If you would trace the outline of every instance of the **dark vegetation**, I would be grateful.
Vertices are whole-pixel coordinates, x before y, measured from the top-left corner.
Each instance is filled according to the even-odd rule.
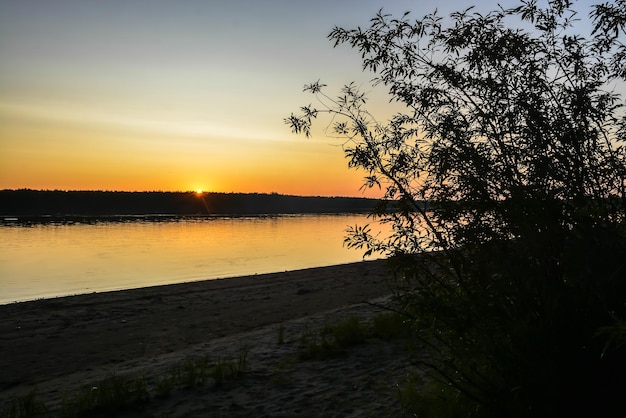
[[[270,386],[275,385],[280,386],[289,385],[292,373],[297,372],[303,362],[321,361],[350,356],[350,349],[360,345],[375,344],[381,340],[401,345],[407,335],[402,323],[404,319],[399,314],[385,312],[370,316],[352,316],[325,324],[320,328],[309,328],[306,324],[289,336],[289,341],[285,341],[285,329],[280,327],[277,345],[292,345],[293,349],[280,353],[268,363],[255,370],[247,359],[250,351],[246,346],[240,348],[236,356],[226,359],[220,357],[213,359],[207,354],[190,357],[176,362],[164,371],[147,370],[147,374],[134,374],[111,375],[99,380],[82,382],[79,388],[62,388],[63,398],[59,405],[48,405],[38,397],[37,388],[24,396],[10,398],[0,403],[0,418],[50,417],[78,417],[157,416],[152,411],[159,408],[159,402],[184,391],[193,392],[198,396],[206,397],[207,392],[227,391],[249,379]],[[415,400],[408,389],[402,392],[401,404],[409,404]],[[208,402],[207,409],[214,407]]]
[[[158,375],[137,375],[133,374],[119,375],[112,374],[101,380],[82,384],[78,390],[71,391],[64,387],[65,394],[59,405],[50,410],[44,402],[37,398],[36,389],[25,396],[11,398],[0,404],[0,418],[55,417],[63,418],[84,417],[153,416],[144,412],[149,403],[168,397],[176,390],[191,390],[206,387],[216,391],[221,389],[227,384],[243,378],[248,370],[247,349],[242,349],[237,358],[211,360],[208,355],[188,358],[172,365],[170,369]]]
[[[361,53],[363,68],[375,74],[374,82],[387,88],[392,99],[405,108],[383,124],[367,111],[367,96],[351,83],[335,97],[325,94],[325,85],[318,81],[305,87],[318,101],[285,119],[294,132],[310,136],[313,121],[328,114],[336,134],[345,138],[344,149],[350,166],[365,172],[364,186],[385,189],[385,202],[394,202],[394,211],[384,204],[375,209],[376,218],[393,226],[394,235],[382,241],[370,235],[367,226],[355,228],[348,239],[351,246],[385,252],[393,263],[397,307],[406,317],[405,325],[426,353],[419,362],[421,371],[404,393],[412,396],[408,412],[417,416],[510,417],[599,416],[626,416],[626,226],[625,99],[611,89],[626,82],[626,0],[592,6],[587,11],[593,24],[593,33],[577,34],[577,14],[571,1],[554,0],[543,3],[527,0],[518,7],[477,14],[470,9],[452,14],[447,21],[434,12],[414,21],[409,13],[397,18],[379,12],[368,28],[334,29],[329,36],[337,45],[347,44]]]
[[[209,193],[197,194],[193,192],[119,192],[97,191],[47,191],[25,190],[1,190],[0,195],[0,216],[9,217],[84,217],[138,215],[232,215],[338,213],[362,213],[370,211],[377,203],[375,199],[341,197],[306,197],[275,194]]]

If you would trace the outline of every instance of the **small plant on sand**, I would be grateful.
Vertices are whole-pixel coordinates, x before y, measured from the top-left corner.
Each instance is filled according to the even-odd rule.
[[[372,335],[381,339],[386,340],[403,337],[410,335],[410,329],[407,325],[407,318],[400,313],[394,312],[385,312],[374,316],[372,323]]]
[[[230,361],[226,361],[221,359],[220,358],[210,371],[209,375],[213,380],[215,387],[221,387],[225,381],[229,379],[230,375]]]
[[[204,385],[208,376],[208,370],[209,356],[205,356],[195,359],[188,359],[183,365],[183,386],[187,388],[191,388]]]
[[[211,379],[215,387],[220,387],[226,381],[241,377],[247,371],[247,360],[248,350],[244,348],[240,352],[238,357],[234,360],[217,359],[215,364],[211,365],[208,355],[197,358],[190,358],[179,364],[173,367],[164,375],[157,380],[156,387],[157,396],[167,396],[172,389],[176,387],[184,389],[188,389],[203,386]]]
[[[149,399],[149,394],[144,377],[126,376],[116,376],[114,375],[95,384],[84,388],[77,394],[73,396],[64,398],[59,415],[63,417],[108,416],[135,408]]]
[[[326,358],[335,357],[343,353],[329,342],[323,333],[318,337],[305,330],[300,338],[298,349],[298,358],[303,361],[323,359]]]
[[[338,322],[333,326],[330,327],[329,330],[334,339],[334,344],[341,348],[345,348],[362,343],[365,341],[366,330],[357,316],[351,316],[348,318]]]
[[[247,349],[243,349],[236,360],[228,360],[218,359],[217,363],[211,369],[208,374],[213,380],[215,387],[221,387],[225,381],[237,379],[241,377],[246,373],[248,366],[247,361],[248,351]]]
[[[157,378],[155,386],[155,393],[156,397],[163,398],[168,397],[175,386],[175,379],[173,374],[168,373]]]
[[[316,335],[307,329],[302,333],[299,343],[299,356],[300,360],[313,360],[337,357],[345,354],[345,349],[351,346],[364,342],[367,331],[360,321],[357,317],[352,316],[334,324],[326,324]]]

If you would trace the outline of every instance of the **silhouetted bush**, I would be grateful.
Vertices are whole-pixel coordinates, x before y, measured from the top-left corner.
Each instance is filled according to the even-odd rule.
[[[412,21],[408,13],[397,19],[379,12],[368,28],[334,29],[329,36],[336,45],[346,43],[361,52],[364,68],[377,74],[376,82],[388,87],[391,97],[407,109],[381,124],[366,109],[367,97],[351,83],[332,99],[319,81],[304,87],[318,98],[319,108],[310,105],[286,119],[293,131],[310,136],[312,121],[329,113],[336,133],[346,137],[345,150],[350,166],[366,171],[365,187],[385,186],[386,198],[375,213],[381,222],[392,224],[394,235],[382,241],[371,235],[367,226],[353,228],[349,245],[387,253],[393,261],[397,299],[415,338],[430,349],[421,359],[422,371],[429,376],[420,392],[407,387],[402,398],[410,413],[425,414],[460,416],[626,416],[626,300],[625,159],[626,121],[623,98],[607,88],[626,79],[626,47],[623,43],[626,20],[626,0],[591,7],[594,32],[587,38],[574,34],[574,12],[569,1],[555,0],[542,9],[532,0],[512,9],[502,9],[482,15],[468,10],[451,14],[448,26],[436,13]]]

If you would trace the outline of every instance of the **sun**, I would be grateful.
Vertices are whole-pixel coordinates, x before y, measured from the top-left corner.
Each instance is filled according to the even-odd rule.
[[[196,192],[197,195],[201,195],[203,194],[203,190],[201,189],[197,189]]]

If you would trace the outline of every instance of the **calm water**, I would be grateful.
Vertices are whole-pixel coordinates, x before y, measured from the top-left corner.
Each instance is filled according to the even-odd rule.
[[[369,223],[365,215],[303,215],[296,216],[234,218],[210,218],[160,222],[105,222],[94,224],[19,226],[0,226],[0,303],[99,291],[114,290],[258,273],[274,272],[358,261],[362,259],[362,251],[343,247],[346,226]]]

